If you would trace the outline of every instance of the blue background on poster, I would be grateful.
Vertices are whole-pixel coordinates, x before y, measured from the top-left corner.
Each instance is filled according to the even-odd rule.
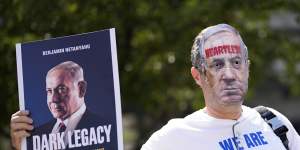
[[[60,63],[66,61],[74,61],[83,67],[85,79],[87,82],[87,92],[85,97],[85,101],[88,109],[111,122],[116,125],[116,116],[115,107],[114,90],[112,66],[110,39],[110,34],[109,30],[104,30],[91,33],[48,40],[22,44],[22,57],[23,71],[24,87],[25,109],[30,110],[31,112],[31,117],[33,118],[35,127],[39,126],[47,122],[53,118],[47,106],[47,100],[45,78],[47,73],[51,68]],[[42,55],[42,51],[57,49],[81,45],[85,45],[86,44],[90,44],[90,49],[44,56]]]

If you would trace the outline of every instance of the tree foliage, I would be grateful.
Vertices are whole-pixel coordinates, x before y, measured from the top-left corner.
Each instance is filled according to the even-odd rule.
[[[284,1],[280,0],[268,1],[249,0],[241,1],[234,1],[222,0],[218,1],[200,0],[154,0],[150,1],[142,0],[76,0],[55,0],[51,1],[43,0],[1,0],[0,7],[0,69],[0,86],[1,90],[0,111],[1,119],[0,126],[5,128],[1,128],[1,134],[8,136],[8,127],[11,114],[18,109],[18,102],[15,51],[15,43],[24,42],[93,31],[112,27],[116,28],[121,89],[123,113],[132,113],[136,115],[138,123],[137,128],[139,137],[136,143],[138,149],[151,133],[172,117],[182,117],[188,113],[200,108],[204,105],[201,89],[196,86],[190,74],[190,50],[195,36],[205,27],[220,23],[229,23],[239,30],[248,48],[251,62],[251,68],[249,96],[259,83],[266,80],[273,80],[286,88],[290,96],[300,95],[300,71],[294,68],[300,67],[296,62],[300,62],[299,43],[299,36],[289,32],[270,28],[270,19],[276,12],[291,12],[297,15],[299,23],[300,1]],[[272,62],[278,59],[283,60],[287,66],[286,71],[280,76],[271,71]],[[299,35],[299,27],[294,30]]]

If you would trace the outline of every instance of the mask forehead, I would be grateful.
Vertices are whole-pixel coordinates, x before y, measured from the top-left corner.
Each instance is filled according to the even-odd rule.
[[[242,54],[242,58],[246,58],[244,60],[248,60],[248,52],[247,48],[242,39],[239,33],[236,29],[231,26],[227,24],[216,24],[218,25],[211,26],[204,29],[199,33],[195,39],[193,46],[192,45],[191,59],[193,66],[201,70],[204,68],[202,67],[207,67],[206,60],[209,57],[225,53],[225,54],[230,53],[240,53]],[[210,47],[215,49],[211,50],[210,50],[205,53],[205,51],[204,47],[208,47],[207,45],[207,41],[213,39],[217,34],[224,33],[224,32],[229,34],[230,36],[235,35],[234,39],[238,41],[236,45],[224,45],[221,43],[227,43],[222,39],[217,38],[213,40],[216,43],[220,43],[222,44],[217,47],[210,46]],[[210,43],[211,45],[214,43]],[[205,56],[208,55],[208,57]],[[219,44],[214,44],[217,45]]]
[[[213,58],[228,57],[242,56],[241,53],[241,49],[240,40],[234,33],[228,32],[221,32],[214,35],[213,35],[207,39],[204,45],[204,54],[206,61],[209,59]]]
[[[224,44],[238,44],[238,45],[240,44],[240,40],[239,39],[235,34],[230,32],[224,31],[225,32],[220,32],[215,34],[211,36],[205,41],[204,48],[209,48],[207,47],[214,46]]]

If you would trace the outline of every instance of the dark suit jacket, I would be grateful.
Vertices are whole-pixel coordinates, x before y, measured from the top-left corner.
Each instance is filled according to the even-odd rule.
[[[76,130],[85,128],[89,130],[92,127],[98,127],[98,126],[111,124],[110,141],[108,144],[106,141],[102,144],[93,145],[89,146],[82,147],[72,148],[72,150],[87,150],[103,148],[106,150],[117,150],[117,138],[116,123],[110,121],[106,121],[106,120],[98,116],[87,109],[86,110],[81,119],[75,129]],[[30,137],[28,138],[27,139],[27,147],[32,149],[33,145],[32,136],[37,135],[39,135],[42,139],[41,135],[44,134],[50,134],[56,122],[56,119],[52,119],[52,120],[40,126],[35,128],[32,132]],[[68,147],[67,144],[66,147]]]

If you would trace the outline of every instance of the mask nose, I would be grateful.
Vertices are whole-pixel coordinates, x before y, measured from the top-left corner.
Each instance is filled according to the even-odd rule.
[[[234,70],[230,67],[225,67],[227,68],[224,68],[222,76],[222,78],[224,81],[229,83],[235,81],[235,74]]]

